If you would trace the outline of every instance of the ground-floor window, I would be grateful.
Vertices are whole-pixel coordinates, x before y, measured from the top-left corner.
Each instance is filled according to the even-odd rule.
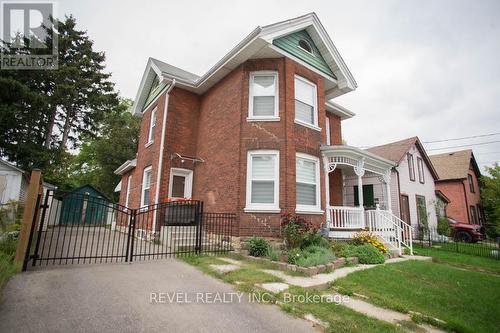
[[[420,195],[416,195],[416,202],[417,214],[418,224],[421,226],[427,226],[428,224],[428,220],[425,197]]]
[[[301,153],[297,153],[296,158],[296,210],[305,212],[312,211],[321,211],[320,202],[320,188],[319,165],[319,158]]]
[[[142,184],[141,203],[141,208],[150,204],[150,194],[151,184],[152,172],[152,168],[153,167],[149,166],[144,169],[143,174]]]
[[[279,211],[279,152],[272,150],[256,150],[248,152],[247,161],[247,174],[246,211]]]
[[[476,211],[476,207],[474,206],[470,206],[470,219],[471,224],[478,224],[478,220]]]

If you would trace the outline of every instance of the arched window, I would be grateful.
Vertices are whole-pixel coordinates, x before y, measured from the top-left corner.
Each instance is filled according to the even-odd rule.
[[[313,54],[312,48],[309,42],[303,39],[299,41],[299,47],[300,47],[306,51],[312,54]]]

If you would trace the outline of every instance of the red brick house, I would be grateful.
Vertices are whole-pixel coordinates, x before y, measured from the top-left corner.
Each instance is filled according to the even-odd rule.
[[[480,224],[484,224],[484,216],[480,198],[481,187],[480,182],[481,173],[471,150],[465,150],[429,156],[439,176],[439,180],[436,181],[436,189],[445,195],[449,201],[446,207],[446,213],[447,217],[461,223]]]
[[[318,226],[337,218],[365,223],[365,215],[362,207],[347,207],[343,217],[333,216],[331,206],[342,206],[342,168],[348,168],[356,173],[372,172],[389,177],[393,163],[377,156],[356,148],[342,145],[341,122],[354,116],[352,112],[330,100],[356,89],[357,84],[329,36],[315,14],[311,13],[303,16],[255,29],[206,73],[199,76],[152,58],[148,61],[133,108],[135,114],[142,117],[140,141],[136,159],[126,162],[115,171],[122,176],[120,203],[131,208],[160,203],[172,198],[191,198],[204,201],[204,211],[237,213],[238,236],[258,235],[277,236],[280,232],[280,213],[284,211],[300,214]]]

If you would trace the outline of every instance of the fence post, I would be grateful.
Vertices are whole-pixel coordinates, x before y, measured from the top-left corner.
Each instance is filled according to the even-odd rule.
[[[198,215],[196,219],[197,221],[197,229],[198,227],[197,234],[197,240],[196,253],[199,254],[202,252],[202,240],[203,234],[202,230],[203,214],[203,202],[198,200],[197,204],[198,208],[197,211],[197,215]]]
[[[38,210],[38,205],[41,180],[41,171],[38,169],[33,169],[31,173],[30,180],[28,187],[27,197],[25,202],[25,206],[23,215],[23,219],[17,245],[15,257],[15,262],[23,262],[23,269],[24,270],[27,263],[24,262],[29,256],[30,248],[29,250],[28,246],[33,236],[31,230],[34,230],[33,225],[36,221],[36,217]]]
[[[40,225],[38,226],[38,230],[37,239],[35,244],[35,248],[34,252],[32,265],[33,267],[36,265],[36,261],[38,258],[38,254],[40,243],[41,237],[41,233],[43,230],[44,222],[46,214],[46,211],[48,207],[48,199],[50,191],[48,189],[45,195],[41,218],[40,221]]]
[[[127,240],[126,251],[125,258],[125,262],[132,261],[132,256],[131,252],[133,252],[133,244],[135,229],[135,221],[136,209],[135,209],[130,210],[130,211],[128,227]]]

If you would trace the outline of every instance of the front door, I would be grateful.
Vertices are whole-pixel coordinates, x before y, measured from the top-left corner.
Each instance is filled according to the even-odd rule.
[[[407,223],[411,225],[410,213],[409,206],[409,199],[407,195],[401,195],[401,219]]]

